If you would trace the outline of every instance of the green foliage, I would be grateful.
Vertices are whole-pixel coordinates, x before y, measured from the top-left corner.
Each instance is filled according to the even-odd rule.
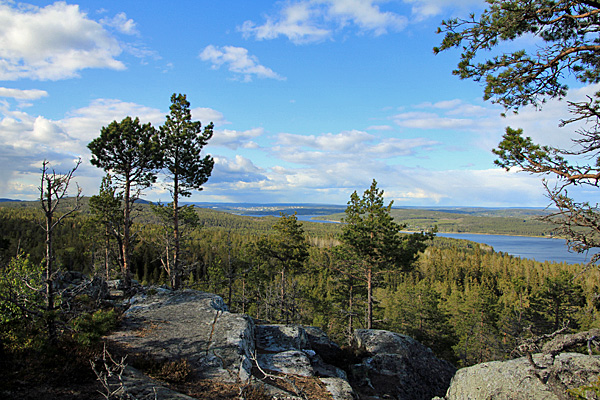
[[[104,310],[100,309],[93,312],[83,313],[79,315],[70,322],[71,327],[73,331],[73,337],[76,342],[84,346],[89,346],[99,341],[101,337],[105,335],[117,326],[119,319],[118,313],[113,309]]]
[[[122,258],[120,255],[120,247],[115,251],[112,244],[114,239],[119,245],[121,242],[121,228],[123,224],[123,219],[122,204],[123,198],[122,194],[116,193],[116,189],[112,184],[112,179],[109,173],[102,180],[98,195],[90,196],[89,203],[89,208],[91,216],[86,233],[100,236],[104,252],[104,271],[106,279],[110,279],[111,264],[120,264]],[[97,248],[94,245],[92,249]]]
[[[298,222],[296,214],[289,215],[281,214],[281,216],[273,226],[274,234],[262,237],[257,243],[258,253],[268,259],[274,260],[279,267],[291,272],[296,272],[301,270],[308,255],[308,245],[302,225],[302,223]]]
[[[533,291],[530,302],[530,307],[532,315],[533,329],[537,334],[551,333],[561,328],[564,324],[568,324],[573,328],[578,328],[577,319],[577,313],[585,304],[585,298],[582,286],[573,281],[573,277],[564,271],[561,271],[558,275],[545,278],[543,284]]]
[[[172,195],[189,197],[192,190],[201,190],[202,185],[206,183],[211,174],[215,162],[210,155],[202,156],[202,150],[213,134],[213,126],[212,122],[203,129],[200,121],[192,121],[190,106],[185,95],[172,94],[171,99],[170,114],[166,116],[166,121],[160,128],[160,137],[163,156],[163,166],[168,172],[168,176],[173,182]]]
[[[551,329],[547,323],[554,321],[550,302],[543,303],[543,289],[557,282],[583,296],[586,302],[575,301],[561,305],[561,322],[567,319],[582,329],[600,326],[598,295],[600,284],[600,271],[593,270],[580,277],[583,266],[560,263],[541,263],[494,252],[491,248],[473,242],[437,237],[415,253],[417,257],[407,273],[402,263],[397,269],[381,265],[372,294],[374,320],[378,328],[398,331],[415,337],[430,347],[437,355],[460,365],[469,365],[476,362],[508,358],[518,342],[532,334],[527,327],[540,331]],[[281,282],[282,260],[291,260],[285,267],[285,308],[294,322],[321,327],[341,344],[347,337],[350,321],[354,329],[365,327],[368,295],[363,277],[339,273],[347,264],[358,265],[360,261],[356,254],[339,245],[343,224],[300,223],[295,215],[277,219],[248,217],[189,207],[199,218],[199,226],[190,228],[184,264],[189,266],[185,276],[192,278],[183,284],[228,298],[231,289],[230,310],[246,313],[256,318],[277,321],[286,320],[281,305]],[[139,223],[134,226],[139,238],[132,250],[132,273],[149,283],[167,282],[160,260],[162,250],[154,239],[164,234],[158,217],[152,213],[150,205],[141,205]],[[38,268],[43,254],[43,236],[35,222],[38,211],[21,206],[10,208],[0,207],[0,220],[11,250],[20,242],[23,248],[33,250],[28,268]],[[81,234],[90,215],[85,212],[57,229],[57,262],[72,265],[74,270],[82,271],[92,262],[91,254],[85,252],[95,239]],[[4,346],[37,346],[42,338],[44,314],[29,320],[20,318],[18,308],[10,323],[1,324]],[[84,341],[94,339],[88,332],[102,332],[102,315],[94,316],[93,303],[80,297],[76,309],[86,311],[77,321],[79,333],[72,334]],[[544,301],[557,297],[565,299],[571,296],[558,291]],[[412,246],[403,233],[398,233],[402,242]],[[75,249],[63,253],[61,247]],[[42,241],[42,248],[36,247],[38,239]],[[503,217],[489,216],[503,222]],[[0,279],[6,279],[8,275],[2,273]],[[66,316],[56,315],[63,322]]]
[[[0,325],[10,324],[19,321],[32,321],[39,318],[44,307],[44,296],[43,292],[44,274],[44,269],[43,265],[30,262],[29,257],[25,255],[19,255],[11,260],[0,272]]]
[[[149,123],[141,125],[138,118],[127,117],[120,122],[114,121],[101,129],[100,136],[89,143],[88,147],[92,154],[91,164],[111,173],[118,187],[123,188],[133,185],[140,188],[146,188],[156,181],[156,171],[162,164],[161,148],[157,130]],[[123,194],[128,197],[127,193]]]
[[[272,313],[274,317],[286,323],[296,319],[297,298],[296,293],[296,283],[293,279],[296,274],[302,272],[309,254],[308,245],[302,225],[298,222],[296,214],[288,215],[282,214],[273,227],[274,234],[263,236],[257,241],[255,250],[258,258],[262,261],[262,272],[275,281],[279,288],[279,304],[272,309],[278,309],[279,313]],[[274,286],[264,288],[267,297],[275,297],[267,294]],[[276,274],[280,274],[280,280],[275,279]]]
[[[457,47],[462,50],[461,59],[453,73],[463,79],[472,79],[485,83],[484,98],[493,100],[509,108],[517,108],[530,104],[538,105],[546,97],[565,97],[567,86],[562,82],[568,74],[581,82],[596,83],[600,81],[600,73],[597,66],[600,61],[599,48],[600,42],[596,35],[599,24],[597,13],[599,6],[595,1],[579,0],[556,1],[502,0],[487,0],[487,7],[480,16],[471,15],[469,19],[455,19],[443,21],[439,32],[445,35],[440,47],[433,48],[435,53]],[[534,36],[539,43],[532,52],[521,49],[490,57],[480,62],[477,56],[518,38]]]
[[[131,211],[135,200],[139,198],[140,191],[148,187],[156,181],[156,172],[162,166],[163,158],[158,133],[150,123],[141,125],[138,118],[127,117],[120,122],[114,121],[101,129],[100,136],[87,145],[92,154],[91,164],[111,173],[116,185],[123,197],[124,202],[123,223],[121,237],[122,274],[126,286],[129,286],[131,278],[131,267],[130,263],[131,247],[131,233],[130,229],[133,222]]]
[[[573,399],[578,400],[584,400],[596,398],[600,397],[600,376],[594,383],[571,389],[568,389],[567,392]]]
[[[173,201],[171,205],[172,218],[165,218],[164,212],[166,208],[162,210],[163,221],[169,223],[169,229],[172,229],[172,240],[166,240],[167,255],[162,260],[168,273],[170,282],[173,289],[180,289],[183,273],[183,268],[180,257],[182,244],[181,243],[180,219],[197,215],[192,211],[184,210],[179,204],[180,197],[190,197],[192,190],[201,190],[204,183],[206,183],[212,172],[214,161],[210,155],[202,156],[202,150],[213,134],[213,124],[211,123],[202,130],[200,121],[191,121],[190,104],[184,95],[172,94],[171,101],[170,113],[166,118],[166,122],[160,128],[160,143],[162,155],[162,166],[170,183],[170,190]],[[158,207],[154,211],[160,214]]]
[[[412,267],[418,253],[426,247],[425,241],[433,236],[428,234],[418,233],[411,235],[399,235],[404,226],[396,223],[390,213],[393,201],[388,206],[384,205],[383,191],[377,188],[377,183],[374,179],[370,188],[366,190],[361,199],[356,191],[352,194],[346,210],[345,224],[340,237],[342,246],[338,253],[342,255],[339,271],[346,275],[362,281],[367,289],[367,328],[371,328],[373,324],[373,301],[372,294],[378,275],[391,271],[408,270]]]
[[[584,84],[600,83],[600,40],[597,33],[600,28],[600,3],[589,0],[540,1],[518,0],[487,0],[488,7],[477,18],[473,13],[468,20],[456,19],[442,22],[440,33],[446,33],[441,46],[434,49],[435,53],[456,47],[462,48],[461,60],[454,72],[462,78],[485,82],[484,99],[491,100],[517,112],[520,107],[531,105],[539,107],[548,99],[566,97],[568,76]],[[544,218],[555,225],[555,233],[568,238],[568,244],[574,251],[583,252],[600,247],[600,213],[597,204],[575,199],[567,190],[571,185],[586,185],[597,189],[600,178],[600,154],[597,147],[600,137],[600,91],[583,101],[567,103],[571,118],[559,122],[562,127],[575,122],[580,123],[571,149],[537,145],[519,129],[507,128],[502,141],[494,152],[499,157],[496,164],[506,169],[517,167],[526,172],[543,176],[546,192],[558,211]],[[493,56],[487,51],[500,50],[502,45],[518,38],[532,36],[537,40],[535,46]],[[550,185],[545,178],[548,173],[556,177],[556,185]],[[590,264],[600,261],[600,252],[592,256]],[[484,61],[478,60],[483,53]]]
[[[44,266],[40,263],[34,263],[30,261],[28,256],[20,255],[11,260],[7,265],[0,269],[0,344],[4,345],[10,351],[31,348],[38,348],[45,343],[44,326],[45,319],[47,315],[44,311],[45,305],[44,300],[43,283]]]

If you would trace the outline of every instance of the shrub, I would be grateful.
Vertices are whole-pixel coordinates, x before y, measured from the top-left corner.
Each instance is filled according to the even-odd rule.
[[[73,330],[73,338],[80,344],[86,346],[97,342],[103,336],[112,330],[116,327],[119,319],[117,312],[113,309],[107,310],[98,310],[92,313],[84,313],[75,318],[71,322],[71,326]]]

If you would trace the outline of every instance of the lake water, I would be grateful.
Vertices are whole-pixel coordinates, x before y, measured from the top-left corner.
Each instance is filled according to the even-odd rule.
[[[587,263],[591,255],[570,252],[564,239],[534,237],[496,235],[488,235],[464,233],[437,233],[437,236],[468,240],[479,243],[483,243],[492,246],[496,252],[503,252],[518,257],[535,260],[541,262],[547,261],[552,262],[565,262],[570,264]],[[297,215],[298,221],[306,221],[326,223],[338,223],[335,221],[322,220],[316,215]]]
[[[570,264],[583,263],[588,262],[591,254],[569,252],[564,239],[532,237],[524,237],[497,235],[465,234],[443,233],[438,233],[437,236],[468,240],[480,243],[484,243],[493,247],[496,252],[502,252],[523,258],[532,259],[541,262],[547,261],[556,262],[565,262]]]

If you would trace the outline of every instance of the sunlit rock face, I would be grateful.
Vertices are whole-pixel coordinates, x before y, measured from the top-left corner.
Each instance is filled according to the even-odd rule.
[[[557,355],[554,359],[549,355],[535,354],[533,359],[538,368],[534,368],[526,357],[505,361],[486,362],[459,370],[453,379],[445,399],[450,400],[475,399],[488,400],[556,400],[568,398],[567,390],[585,387],[596,383],[600,372],[600,357],[575,353],[565,353]]]

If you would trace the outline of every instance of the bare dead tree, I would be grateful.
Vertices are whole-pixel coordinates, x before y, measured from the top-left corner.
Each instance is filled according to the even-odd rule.
[[[54,264],[53,243],[53,235],[56,228],[64,219],[72,215],[80,208],[81,190],[78,185],[74,203],[65,211],[58,213],[59,204],[65,199],[74,174],[81,163],[81,159],[78,159],[74,167],[66,173],[62,174],[57,173],[54,169],[50,169],[50,161],[44,160],[42,164],[42,168],[41,183],[39,188],[40,194],[40,201],[44,214],[44,225],[42,226],[46,235],[46,250],[44,280],[45,288],[45,309],[47,316],[47,323],[48,337],[51,342],[54,342],[56,338],[56,328],[54,312],[56,308],[54,291],[55,287],[56,272]]]

